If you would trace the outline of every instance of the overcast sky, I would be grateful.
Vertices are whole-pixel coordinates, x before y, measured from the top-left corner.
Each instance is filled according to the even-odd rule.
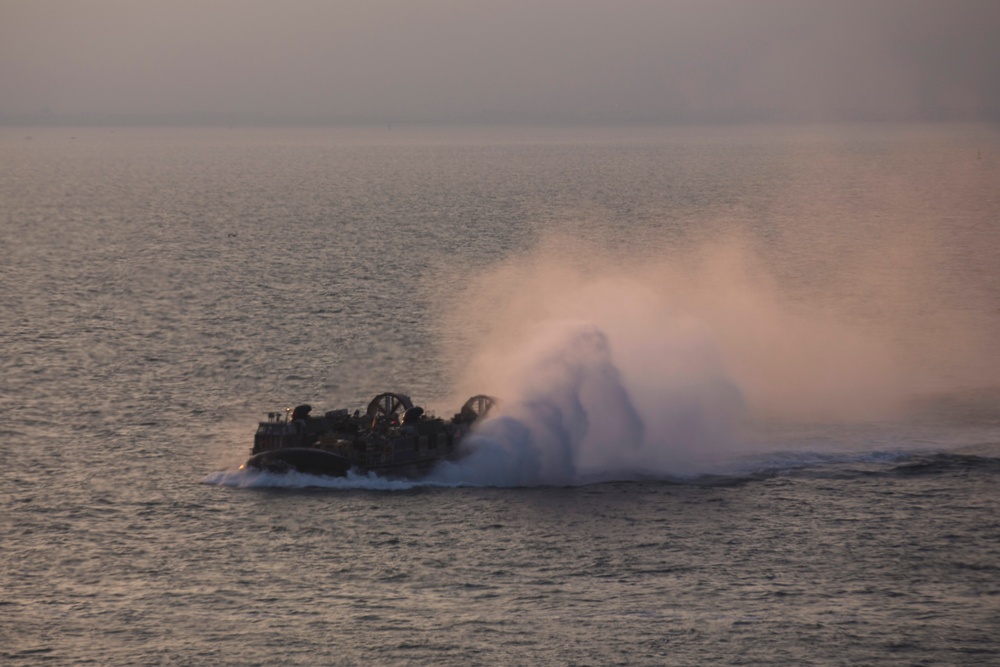
[[[1000,119],[1000,0],[95,0],[0,0],[0,114],[190,115],[418,121],[709,121],[753,119]]]

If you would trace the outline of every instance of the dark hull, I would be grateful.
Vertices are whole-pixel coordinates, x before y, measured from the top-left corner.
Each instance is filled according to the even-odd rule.
[[[352,466],[351,460],[334,453],[319,449],[311,448],[286,448],[261,452],[252,456],[246,463],[244,467],[275,473],[283,473],[294,471],[306,474],[337,477],[344,477]]]
[[[460,443],[475,421],[485,414],[495,400],[485,395],[472,396],[452,419],[447,421],[427,415],[404,395],[386,392],[375,397],[364,414],[357,411],[352,415],[345,409],[330,411],[320,416],[311,416],[311,406],[304,404],[295,408],[290,414],[269,413],[267,421],[259,423],[250,458],[243,467],[277,473],[293,471],[313,475],[344,477],[350,471],[362,475],[370,473],[396,478],[411,478],[426,474],[439,462],[459,458]]]
[[[350,470],[360,475],[372,473],[389,478],[414,478],[428,473],[442,458],[415,460],[404,463],[391,463],[383,465],[367,466],[356,463],[341,455],[320,449],[299,447],[272,450],[259,453],[250,457],[243,467],[268,472],[281,474],[294,471],[303,474],[333,477],[345,477]]]

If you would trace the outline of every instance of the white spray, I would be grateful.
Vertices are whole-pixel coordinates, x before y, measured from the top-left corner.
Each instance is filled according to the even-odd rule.
[[[685,474],[698,470],[732,448],[734,427],[744,413],[741,394],[726,375],[717,348],[707,328],[694,319],[662,307],[651,292],[631,280],[584,282],[574,296],[578,305],[589,304],[590,320],[555,318],[533,322],[503,344],[482,353],[475,365],[478,378],[488,377],[503,401],[497,415],[480,426],[467,443],[473,453],[459,463],[441,465],[432,478],[442,482],[509,486],[532,485],[569,485],[602,480]]]

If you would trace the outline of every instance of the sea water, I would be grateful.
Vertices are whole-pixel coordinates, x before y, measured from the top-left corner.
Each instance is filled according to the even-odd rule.
[[[871,126],[600,128],[5,128],[0,131],[0,655],[4,664],[424,665],[998,664],[1000,647],[1000,132],[988,126]],[[258,419],[299,403],[354,410],[387,389],[447,418],[473,393],[494,394],[500,407],[468,442],[469,455],[416,481],[241,472]]]

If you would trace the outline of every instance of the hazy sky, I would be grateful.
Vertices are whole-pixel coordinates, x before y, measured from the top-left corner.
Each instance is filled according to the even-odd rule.
[[[884,118],[1000,118],[1000,0],[48,0],[0,0],[0,114],[117,114],[140,115],[193,114],[387,120],[468,121],[482,120],[617,121]]]

